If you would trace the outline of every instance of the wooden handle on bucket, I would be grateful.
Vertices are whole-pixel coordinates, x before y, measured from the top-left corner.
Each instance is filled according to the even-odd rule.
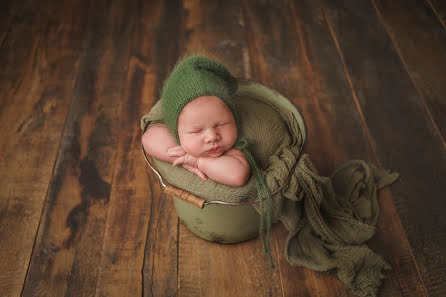
[[[201,210],[204,206],[205,200],[194,195],[186,191],[173,187],[169,185],[169,186],[165,187],[164,190],[165,193],[176,197],[186,202],[194,205],[200,208]]]

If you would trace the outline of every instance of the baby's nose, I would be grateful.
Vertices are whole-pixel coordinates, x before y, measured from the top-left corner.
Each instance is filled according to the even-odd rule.
[[[219,135],[218,131],[214,128],[209,128],[207,131],[205,141],[208,142],[214,142],[218,140],[219,140]]]

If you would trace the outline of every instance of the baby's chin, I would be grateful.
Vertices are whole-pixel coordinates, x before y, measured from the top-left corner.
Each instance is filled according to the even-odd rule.
[[[216,158],[221,156],[222,155],[223,155],[226,150],[224,146],[220,146],[215,149],[211,150],[208,150],[202,153],[202,156],[205,157],[212,157]]]

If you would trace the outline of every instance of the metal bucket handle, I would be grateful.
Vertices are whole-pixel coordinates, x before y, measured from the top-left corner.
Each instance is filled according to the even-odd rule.
[[[143,145],[141,145],[142,153],[147,163],[153,172],[157,175],[164,190],[164,193],[174,196],[186,202],[194,205],[201,209],[208,205],[213,204],[217,204],[233,206],[252,205],[258,203],[259,199],[251,201],[234,203],[216,200],[214,201],[208,201],[193,194],[187,191],[173,186],[165,182],[162,177],[160,173],[156,170],[154,165],[152,165],[153,161],[152,157],[145,152]],[[296,161],[290,170],[288,175],[282,185],[278,187],[275,191],[271,192],[272,196],[276,194],[282,190],[288,183],[296,167],[300,160],[306,141],[306,136],[302,142],[301,146],[299,150],[299,155],[296,159]],[[307,135],[307,127],[305,121],[303,121],[304,131],[305,129],[305,135]],[[144,134],[150,122],[149,120],[144,127],[143,132]],[[262,86],[266,87],[274,92],[278,93],[277,91],[267,86],[263,85]],[[300,110],[294,106],[301,117],[303,120]],[[281,97],[289,101],[286,97],[283,96]],[[249,81],[250,80],[242,79],[245,81]]]

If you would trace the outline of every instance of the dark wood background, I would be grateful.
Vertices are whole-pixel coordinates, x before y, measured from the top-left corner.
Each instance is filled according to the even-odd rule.
[[[402,176],[396,184],[380,192],[381,214],[378,233],[368,244],[390,262],[393,268],[383,286],[379,296],[446,296],[446,2],[439,0],[200,1],[96,0],[8,0],[0,3],[0,296],[354,296],[334,275],[289,266],[284,257],[285,229],[280,225],[275,226],[272,240],[277,269],[271,269],[259,246],[259,239],[235,245],[220,245],[204,241],[193,235],[178,221],[171,199],[163,194],[155,176],[149,172],[140,152],[140,118],[156,102],[163,81],[180,54],[199,46],[214,52],[224,60],[235,75],[260,81],[280,91],[302,110],[310,132],[306,149],[322,175],[327,175],[345,160],[359,158],[399,172]]]

